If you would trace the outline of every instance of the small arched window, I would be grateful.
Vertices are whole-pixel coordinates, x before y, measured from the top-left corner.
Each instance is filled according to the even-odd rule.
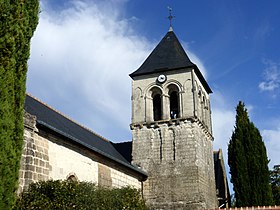
[[[67,177],[67,181],[70,182],[77,182],[78,181],[77,177],[73,174],[71,175],[70,175]]]
[[[161,96],[160,94],[155,94],[153,97],[153,113],[154,121],[157,121],[162,119],[162,115]]]
[[[174,91],[170,93],[170,115],[171,119],[175,119],[179,117],[179,109],[178,96],[178,92]]]

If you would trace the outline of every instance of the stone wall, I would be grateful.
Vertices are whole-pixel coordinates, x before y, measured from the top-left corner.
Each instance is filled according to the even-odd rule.
[[[69,175],[74,173],[76,177],[79,181],[88,181],[96,183],[100,186],[111,187],[120,187],[129,185],[134,187],[140,189],[142,183],[138,181],[137,177],[133,176],[126,170],[121,166],[97,154],[92,152],[85,148],[72,144],[67,141],[63,140],[52,134],[46,132],[45,138],[49,139],[49,148],[50,170],[50,178],[55,179],[66,179]]]
[[[84,154],[84,149],[80,148],[69,143],[67,144],[66,140],[58,138],[58,137],[52,134],[45,132],[43,135],[45,139],[49,139],[49,151],[50,169],[49,167],[50,178],[57,180],[63,180],[67,178],[71,174],[75,174],[76,179],[80,181],[91,181],[97,183],[98,181],[98,162],[93,161],[92,159]]]
[[[24,117],[24,143],[22,155],[21,160],[21,167],[19,173],[20,173],[19,178],[19,187],[18,192],[20,192],[27,187],[31,183],[40,180],[49,180],[49,170],[50,166],[49,164],[48,147],[49,149],[48,141],[38,135],[38,130],[36,127],[36,117],[29,114],[25,112]]]
[[[38,129],[36,125],[36,117],[25,112],[24,146],[21,160],[19,192],[27,188],[30,183],[42,180],[54,179],[55,180],[63,180],[74,176],[76,180],[93,182],[100,186],[111,187],[116,187],[131,186],[140,189],[141,187],[141,182],[137,179],[138,177],[131,170],[100,155],[61,136],[57,135],[53,132],[42,128]]]
[[[201,127],[204,125],[192,119],[181,121],[177,121],[160,124],[152,124],[141,127],[134,127],[133,131],[133,163],[140,166],[148,172],[148,179],[144,183],[144,196],[149,205],[157,209],[199,209],[217,206],[217,200],[215,192],[215,186],[212,144],[212,136],[206,134]]]

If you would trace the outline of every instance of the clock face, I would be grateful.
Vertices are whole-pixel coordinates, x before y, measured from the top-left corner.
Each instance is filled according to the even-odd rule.
[[[166,81],[166,76],[162,74],[163,75],[159,75],[158,78],[158,82],[163,83]]]

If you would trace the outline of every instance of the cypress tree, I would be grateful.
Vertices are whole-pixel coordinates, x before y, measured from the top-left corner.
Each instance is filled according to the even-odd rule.
[[[271,188],[269,184],[269,177],[268,162],[265,146],[259,131],[252,122],[250,122],[247,110],[243,102],[240,101],[236,109],[236,119],[235,128],[230,140],[228,147],[228,163],[230,167],[231,180],[235,192],[236,204],[237,207],[246,206],[271,205],[273,202]]]
[[[270,183],[272,188],[272,192],[275,204],[276,205],[280,205],[280,165],[276,165],[272,168],[274,169],[270,171]]]
[[[30,54],[30,41],[34,31],[38,23],[39,0],[18,0],[14,1],[8,0],[0,0],[0,84],[0,164],[0,209],[11,209],[15,201],[19,173],[20,161],[23,143],[23,110],[26,87],[27,61]]]

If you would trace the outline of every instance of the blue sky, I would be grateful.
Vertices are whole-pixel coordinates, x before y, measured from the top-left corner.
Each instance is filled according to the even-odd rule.
[[[233,1],[215,0],[210,1],[204,0],[187,1],[175,0],[118,0],[96,1],[92,0],[78,1],[41,0],[41,10],[39,24],[32,41],[26,91],[73,119],[112,141],[116,142],[131,140],[131,133],[129,127],[131,115],[131,78],[127,75],[137,69],[169,29],[168,6],[172,7],[175,18],[173,22],[173,29],[192,61],[197,64],[214,92],[211,97],[213,129],[215,138],[214,149],[222,148],[227,163],[227,145],[232,132],[235,121],[235,108],[239,100],[243,101],[248,109],[250,118],[260,130],[266,145],[271,168],[274,164],[280,164],[280,62],[280,45],[279,41],[280,33],[280,0],[237,0]]]

